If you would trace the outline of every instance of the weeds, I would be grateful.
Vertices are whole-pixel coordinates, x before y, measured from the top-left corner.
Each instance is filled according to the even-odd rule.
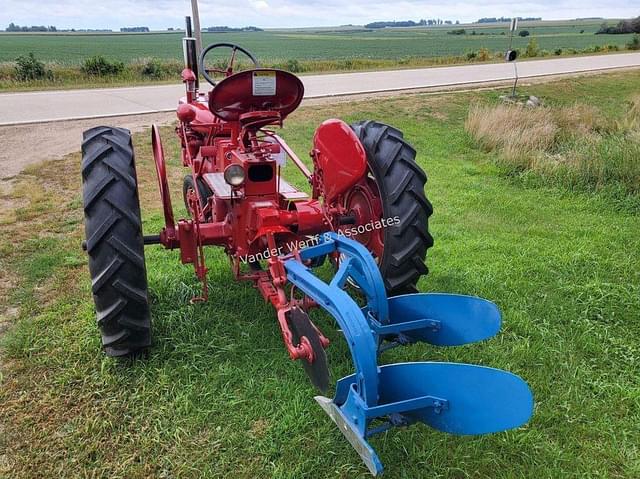
[[[631,98],[625,111],[613,116],[607,116],[594,107],[579,103],[567,106],[530,108],[520,105],[475,105],[471,107],[465,125],[466,129],[484,150],[498,152],[497,163],[514,172],[535,172],[550,182],[569,187],[596,191],[608,188],[618,188],[625,194],[640,195],[640,95]]]

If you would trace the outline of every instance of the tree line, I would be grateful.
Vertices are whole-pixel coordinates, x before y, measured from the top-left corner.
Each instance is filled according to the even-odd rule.
[[[17,25],[12,22],[5,30],[7,32],[58,32],[57,28],[54,26],[21,26]]]
[[[500,23],[511,22],[512,18],[506,17],[498,17],[500,18],[492,17],[485,17],[480,19],[475,23]],[[543,17],[516,17],[520,21],[541,21]]]
[[[225,26],[213,26],[211,27],[207,27],[202,31],[222,33],[227,32],[258,32],[263,31],[262,29],[254,26],[249,26],[237,28]]]
[[[434,19],[422,19],[417,22],[411,20],[403,21],[380,21],[374,22],[364,25],[365,28],[376,29],[380,28],[395,27],[406,27],[427,26],[448,25],[452,25],[453,23],[451,20]],[[454,23],[459,24],[459,20]]]
[[[635,18],[626,20],[620,20],[616,26],[609,26],[606,21],[601,25],[600,29],[595,34],[619,34],[636,33],[640,33],[640,16]]]

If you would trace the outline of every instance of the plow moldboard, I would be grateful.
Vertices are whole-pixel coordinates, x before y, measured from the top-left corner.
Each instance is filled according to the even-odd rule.
[[[467,344],[490,338],[497,334],[501,326],[501,313],[495,304],[487,300],[477,297],[453,294],[434,293],[404,295],[393,297],[388,299],[390,324],[426,319],[434,320],[439,322],[439,329],[425,328],[407,331],[403,334],[414,340],[426,342],[430,344],[442,346],[454,346]]]
[[[438,430],[454,434],[467,435],[484,434],[502,431],[520,426],[527,422],[533,412],[533,396],[526,382],[516,375],[506,371],[487,367],[466,364],[431,362],[388,364],[380,368],[380,404],[386,404],[424,396],[433,396],[445,399],[448,405],[438,413],[432,408],[428,408],[407,412],[406,416],[425,423]]]

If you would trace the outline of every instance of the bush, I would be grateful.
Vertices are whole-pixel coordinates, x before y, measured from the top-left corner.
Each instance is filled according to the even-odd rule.
[[[557,48],[554,52],[554,54],[558,56],[562,55],[563,50],[561,49],[563,48]]]
[[[626,45],[628,50],[640,50],[640,35],[636,34],[632,38]]]
[[[477,53],[474,51],[469,51],[471,52],[467,52],[466,57],[467,60],[472,60],[476,58],[477,57]]]
[[[531,38],[526,48],[525,52],[525,56],[530,57],[534,57],[538,56],[539,52],[539,48],[537,42],[535,38]]]
[[[15,74],[18,81],[26,81],[47,79],[52,80],[53,76],[52,72],[46,69],[44,63],[36,59],[34,54],[31,52],[25,56],[21,56],[16,59],[16,72]]]
[[[459,29],[455,29],[447,32],[447,34],[454,35],[462,35],[466,34],[466,30],[463,28]]]
[[[117,75],[123,72],[125,67],[124,63],[119,61],[109,61],[100,55],[96,55],[85,60],[81,68],[83,72],[88,75],[99,76],[104,76]]]
[[[158,59],[152,59],[144,63],[141,71],[142,75],[148,77],[156,79],[161,79],[167,76],[169,72],[166,66]]]
[[[289,59],[286,64],[286,70],[292,73],[299,73],[303,71],[303,67],[302,66],[297,59]]]
[[[530,32],[527,30],[522,30],[517,34],[521,37],[526,37],[530,35]]]

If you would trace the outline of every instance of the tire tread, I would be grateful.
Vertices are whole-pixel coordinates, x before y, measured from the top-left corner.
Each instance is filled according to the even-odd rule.
[[[82,147],[83,156],[82,169],[86,242],[97,323],[101,333],[103,347],[107,355],[120,357],[138,354],[151,345],[151,326],[141,221],[134,153],[130,133],[126,129],[107,127],[97,127],[84,132]]]
[[[384,124],[370,120],[352,124],[351,127],[359,138],[365,149],[370,170],[374,177],[379,188],[383,205],[383,213],[386,218],[400,217],[400,224],[385,229],[383,257],[379,261],[379,267],[389,296],[415,292],[418,279],[429,272],[425,262],[427,250],[433,245],[433,239],[429,232],[428,221],[433,209],[424,192],[427,176],[415,160],[417,151],[405,140],[402,131]]]

